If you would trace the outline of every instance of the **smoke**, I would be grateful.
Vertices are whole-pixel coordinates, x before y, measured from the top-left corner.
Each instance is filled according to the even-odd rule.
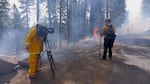
[[[119,31],[118,29],[118,33],[121,34],[134,34],[141,33],[145,33],[145,31],[149,26],[150,28],[149,20],[150,22],[150,17],[145,17],[143,12],[141,11],[145,9],[142,8],[142,6],[144,6],[142,2],[142,0],[137,0],[139,1],[135,0],[126,0],[126,4],[127,6],[126,10],[128,11],[128,18],[125,24],[122,24],[121,28],[120,29]],[[132,4],[133,1],[135,5]]]
[[[142,4],[141,6],[142,1],[141,0],[135,1],[137,0],[130,0],[126,0],[126,7],[127,5],[126,11],[128,11],[128,18],[124,24],[120,23],[121,25],[118,31],[119,34],[139,33],[145,32],[143,31],[146,30],[147,27],[150,27],[150,23],[149,25],[150,20],[149,18],[145,18],[143,21],[143,15],[140,10],[142,10],[141,8]],[[85,20],[83,20],[84,16],[80,16],[79,14],[83,14],[85,12],[83,12],[85,4],[78,6],[77,3],[73,2],[71,8],[72,6],[72,10],[69,11],[71,15],[70,17],[69,17],[71,21],[69,24],[70,32],[71,36],[70,37],[71,41],[75,41],[76,42],[80,40],[83,36],[83,33],[87,33],[92,32],[94,31],[90,31],[87,29],[88,27],[90,30],[89,24],[88,24],[85,26],[83,25],[85,24],[84,21],[89,22]],[[15,52],[18,50],[24,49],[24,40],[25,36],[22,31],[16,30],[12,30],[14,31],[5,32],[0,40],[0,45],[1,43],[0,49],[0,53],[7,54],[12,54],[10,53]],[[100,14],[102,12],[98,12],[97,14],[98,9],[99,11],[102,10],[98,7],[97,6],[99,5],[93,5],[97,7],[92,8],[97,11],[94,11],[95,15],[94,13],[93,18],[95,19],[91,20],[90,24],[93,23],[95,27],[96,26],[100,26],[97,24],[102,24],[103,20]],[[48,39],[50,39],[54,45],[59,42],[59,28],[58,23],[59,23],[58,19],[59,15],[58,15],[57,16],[56,20],[56,25],[57,26],[53,26],[58,28],[55,28],[55,34],[52,34],[48,36]],[[45,12],[47,11],[43,9],[41,10],[44,10],[44,13],[42,13],[41,18],[43,18],[47,17],[47,16]],[[137,5],[135,7],[132,3],[132,1]],[[119,22],[121,21],[116,21],[120,19],[118,17],[118,19],[114,21]],[[67,36],[67,32],[65,29],[64,31]],[[120,15],[120,16],[124,17],[124,14]],[[67,38],[63,38],[62,36],[62,40],[64,40]],[[89,3],[87,7],[90,8]],[[90,14],[90,11],[88,11],[88,14]],[[67,25],[64,25],[65,27],[62,28],[66,28],[66,26]],[[79,9],[80,9],[80,11],[76,11]],[[53,24],[54,25],[55,22],[52,22]],[[87,27],[87,28],[85,28],[83,27]],[[67,20],[62,20],[65,21]],[[63,21],[62,23],[64,24]],[[33,15],[35,15],[34,13]],[[79,7],[81,8],[78,8]],[[57,10],[58,11],[58,8]],[[51,26],[53,27],[52,25]],[[101,26],[103,25],[100,25]]]
[[[2,36],[2,38],[0,40],[0,45],[1,43],[0,49],[0,53],[2,54],[11,55],[9,54],[14,54],[15,55],[20,53],[18,52],[24,49],[24,33],[18,30],[13,30],[11,31],[5,32]]]

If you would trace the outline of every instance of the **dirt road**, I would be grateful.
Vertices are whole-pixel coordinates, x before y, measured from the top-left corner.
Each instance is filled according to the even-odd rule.
[[[89,39],[89,40],[82,41],[77,44],[74,46],[68,47],[60,50],[54,53],[54,56],[57,68],[56,73],[56,78],[54,79],[52,78],[50,69],[49,68],[48,61],[46,60],[43,62],[45,66],[42,67],[42,71],[43,70],[40,74],[39,78],[35,80],[30,80],[29,81],[27,73],[28,75],[27,69],[19,69],[15,72],[11,74],[0,76],[0,84],[8,83],[13,84],[150,84],[150,79],[149,81],[150,75],[150,67],[148,67],[150,64],[150,60],[149,62],[150,56],[150,50],[149,43],[144,42],[146,43],[144,45],[140,44],[141,38],[140,41],[136,39],[135,45],[131,44],[120,39],[117,40],[113,49],[113,59],[111,62],[109,59],[106,61],[100,60],[100,57],[98,56],[99,50],[99,44],[98,40],[93,39]],[[149,42],[149,39],[145,41]],[[102,53],[102,48],[101,51]]]
[[[126,38],[126,42],[124,37],[119,39],[120,41],[118,52],[116,56],[118,58],[115,58],[112,62],[112,66],[111,74],[109,75],[107,84],[150,84],[150,79],[149,81],[150,75],[150,66],[149,68],[150,62],[150,40],[148,37],[147,39],[143,38],[128,38],[130,37]]]

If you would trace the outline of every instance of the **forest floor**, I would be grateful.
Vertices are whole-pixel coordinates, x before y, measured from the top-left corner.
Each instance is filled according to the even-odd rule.
[[[136,36],[118,36],[113,48],[113,56],[112,60],[107,59],[106,61],[101,60],[101,58],[99,55],[99,39],[89,38],[82,40],[78,43],[73,46],[67,47],[57,51],[53,52],[54,59],[56,64],[56,78],[53,78],[51,74],[51,70],[50,69],[48,60],[43,55],[41,70],[42,68],[42,72],[39,73],[39,77],[37,79],[31,80],[28,77],[28,69],[26,68],[19,68],[15,71],[11,73],[0,75],[0,84],[150,84],[150,79],[149,81],[150,75],[150,66],[149,68],[150,62],[150,37],[148,36],[138,36],[134,35]],[[103,46],[101,49],[101,55],[103,51]]]

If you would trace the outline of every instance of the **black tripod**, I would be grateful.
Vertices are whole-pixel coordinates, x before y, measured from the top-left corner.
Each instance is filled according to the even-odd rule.
[[[46,37],[44,40],[45,47],[46,49],[46,51],[50,65],[52,73],[52,75],[55,79],[55,70],[56,68],[54,60],[52,54],[49,43]]]

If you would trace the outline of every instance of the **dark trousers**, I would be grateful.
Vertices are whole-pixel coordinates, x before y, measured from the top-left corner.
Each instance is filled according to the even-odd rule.
[[[109,51],[109,58],[112,59],[112,49],[114,41],[115,40],[112,40],[104,39],[104,46],[103,59],[106,59],[107,53],[108,49]]]
[[[106,59],[107,53],[108,48],[109,49],[109,58],[112,59],[112,48],[110,46],[109,48],[104,47],[103,58],[104,59]]]

